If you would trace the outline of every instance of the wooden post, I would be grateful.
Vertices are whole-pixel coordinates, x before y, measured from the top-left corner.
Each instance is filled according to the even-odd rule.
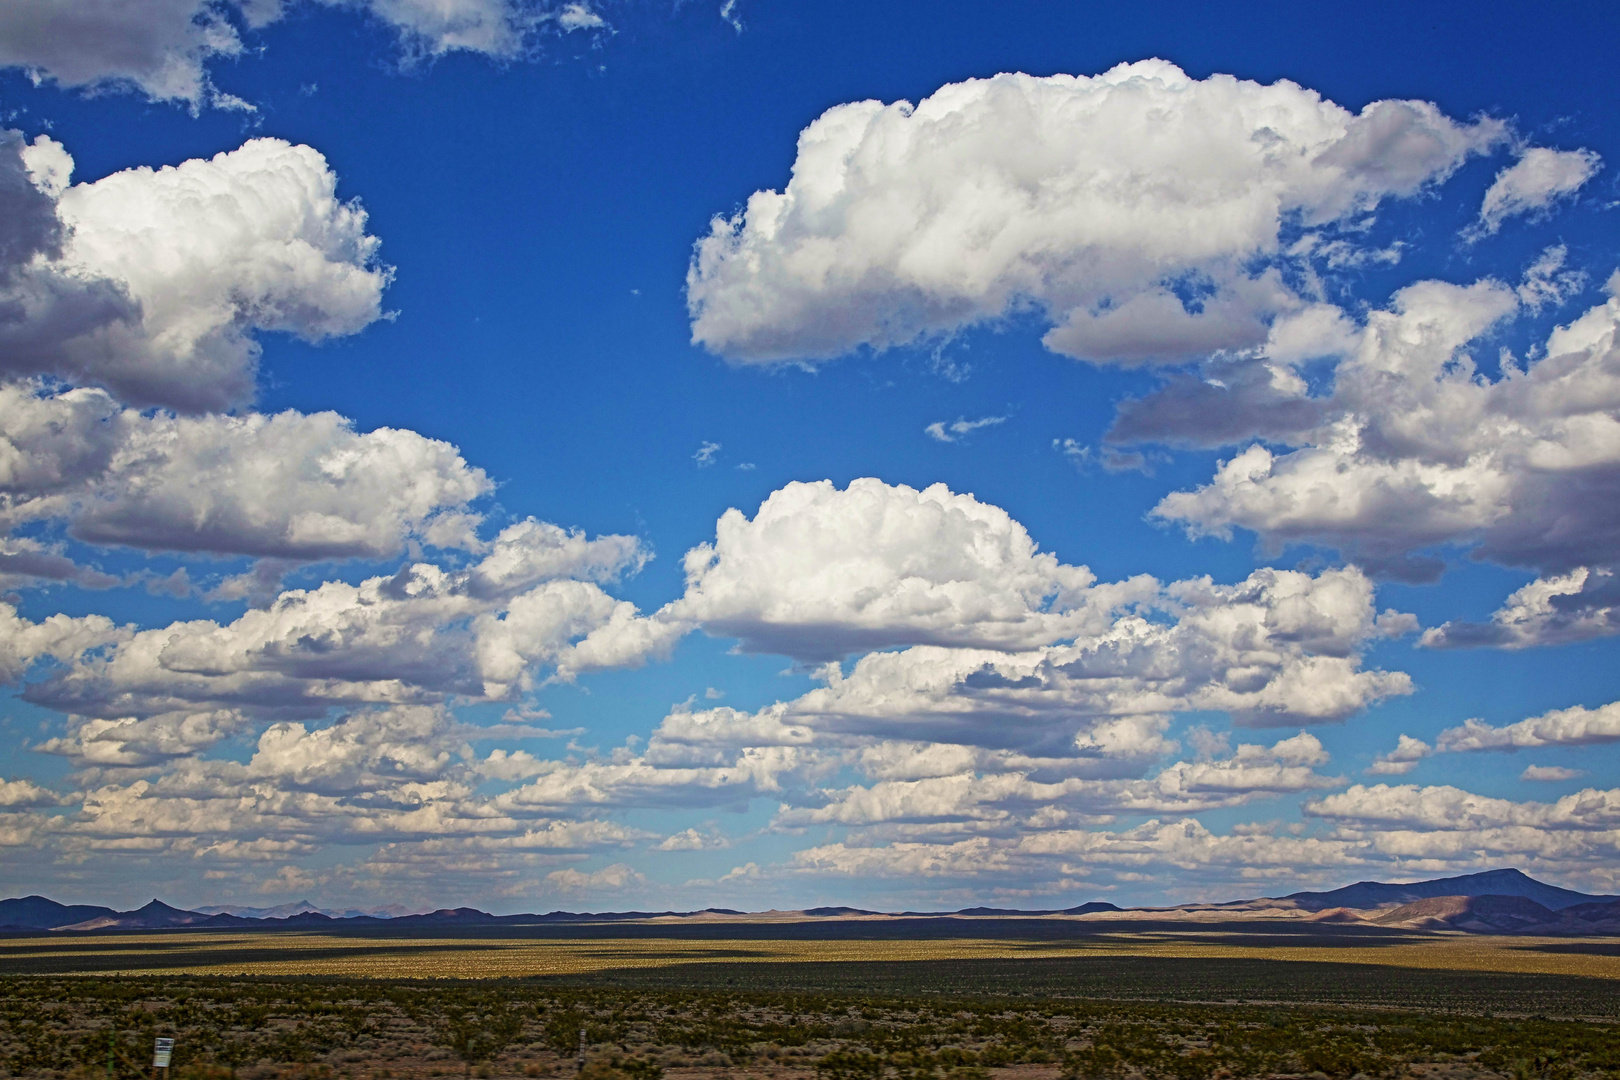
[[[577,1060],[577,1069],[582,1071],[584,1067],[586,1059],[586,1028],[583,1023],[580,1028],[578,1053]]]

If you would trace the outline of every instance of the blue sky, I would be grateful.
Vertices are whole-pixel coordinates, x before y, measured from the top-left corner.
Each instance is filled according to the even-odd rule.
[[[1513,865],[1570,887],[1618,892],[1620,376],[1619,102],[1605,71],[1617,16],[1591,3],[1463,19],[1442,6],[1014,5],[532,3],[527,0],[112,4],[27,0],[0,14],[0,499],[1,850],[11,890],[91,902],[475,905],[489,909],[1164,903]]]

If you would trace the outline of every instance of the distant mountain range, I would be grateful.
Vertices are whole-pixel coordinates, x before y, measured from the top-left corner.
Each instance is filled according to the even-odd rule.
[[[312,912],[336,919],[367,916],[377,918],[393,918],[422,913],[416,909],[396,904],[363,909],[332,909],[320,907],[307,900],[270,907],[253,907],[238,905],[216,905],[204,906],[194,909],[197,913],[209,915],[224,914],[245,918],[260,919],[284,918],[308,912]]]
[[[406,909],[335,912],[321,909],[312,904],[292,904],[271,908],[212,906],[191,910],[176,909],[155,899],[138,909],[121,912],[100,906],[64,905],[38,895],[0,901],[0,932],[49,930],[53,931],[142,930],[181,928],[252,929],[305,928],[342,924],[356,928],[386,924],[389,928],[464,926],[517,926],[550,923],[596,923],[675,919],[811,918],[816,919],[973,916],[1032,917],[1051,915],[1080,915],[1123,910],[1107,902],[1093,902],[1067,909],[1025,910],[979,907],[950,911],[887,913],[847,907],[821,907],[802,910],[749,913],[731,909],[710,908],[699,911],[623,912],[588,913],[563,911],[499,916],[471,908],[443,909],[417,914]]]
[[[253,930],[386,927],[392,930],[646,921],[657,919],[720,921],[809,919],[842,920],[909,918],[1029,918],[1051,916],[1089,916],[1167,920],[1196,917],[1305,917],[1317,922],[1360,923],[1390,927],[1493,933],[1620,933],[1620,897],[1589,895],[1540,882],[1513,868],[1412,883],[1360,882],[1327,892],[1301,892],[1282,897],[1165,908],[1127,910],[1100,900],[1070,908],[1029,910],[983,907],[924,912],[882,912],[842,906],[751,913],[719,908],[689,911],[583,913],[562,911],[499,916],[468,907],[416,913],[400,906],[343,910],[321,909],[308,902],[258,908],[223,905],[184,911],[155,900],[128,912],[93,905],[64,905],[38,895],[0,901],[0,932],[87,932],[194,928]]]
[[[1508,868],[1431,881],[1398,884],[1364,881],[1327,892],[1299,892],[1282,898],[1316,910],[1338,907],[1357,909],[1372,909],[1446,896],[1509,896],[1526,898],[1555,911],[1593,902],[1620,899],[1612,896],[1593,896],[1543,883],[1515,869]]]

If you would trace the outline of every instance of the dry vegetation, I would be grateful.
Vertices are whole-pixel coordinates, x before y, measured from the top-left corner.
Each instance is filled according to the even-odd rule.
[[[323,934],[164,933],[0,938],[0,1074],[35,1080],[138,1080],[148,1074],[153,1037],[178,1039],[173,1080],[420,1080],[460,1076],[572,1079],[582,1031],[590,1053],[583,1080],[1240,1080],[1263,1077],[1346,1080],[1620,1080],[1620,942],[1424,935],[1269,942],[1206,930],[1043,940],[984,938],[826,940],[475,936],[420,938]]]
[[[176,1038],[175,1080],[426,1080],[438,1077],[573,1077],[582,1032],[589,1062],[582,1080],[1150,1080],[1243,1080],[1251,1077],[1380,1078],[1419,1080],[1609,1080],[1620,1075],[1620,1043],[1611,1024],[1576,1020],[1407,1011],[996,997],[969,998],[574,987],[517,983],[389,983],[378,981],[36,978],[0,979],[0,1070],[27,1080],[134,1080],[147,1074],[153,1037]]]

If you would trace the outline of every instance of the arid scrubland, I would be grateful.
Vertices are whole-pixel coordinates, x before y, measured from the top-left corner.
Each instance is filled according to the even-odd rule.
[[[1126,970],[1114,980],[1121,997],[1063,991],[1062,972],[1031,970],[1006,993],[957,994],[939,974],[953,965],[890,963],[912,989],[902,994],[819,989],[773,990],[751,984],[750,973],[793,970],[796,965],[710,963],[683,968],[631,969],[608,979],[665,976],[642,985],[587,985],[579,980],[401,981],[376,979],[29,976],[0,979],[0,1070],[25,1080],[136,1080],[149,1075],[153,1038],[175,1038],[174,1080],[432,1080],[437,1077],[572,1078],[583,1046],[586,1080],[1196,1080],[1296,1077],[1312,1080],[1576,1080],[1620,1077],[1620,1030],[1612,1016],[1613,1000],[1587,999],[1580,979],[1545,985],[1523,1004],[1563,1008],[1557,1016],[1488,1009],[1467,995],[1468,982],[1386,968],[1368,969],[1388,995],[1410,999],[1404,1008],[1257,1001],[1251,985],[1247,1003],[1150,999],[1152,967]],[[701,988],[655,984],[686,971]],[[1288,966],[1275,967],[1276,991],[1286,992]],[[804,965],[803,972],[839,970],[838,965]]]

